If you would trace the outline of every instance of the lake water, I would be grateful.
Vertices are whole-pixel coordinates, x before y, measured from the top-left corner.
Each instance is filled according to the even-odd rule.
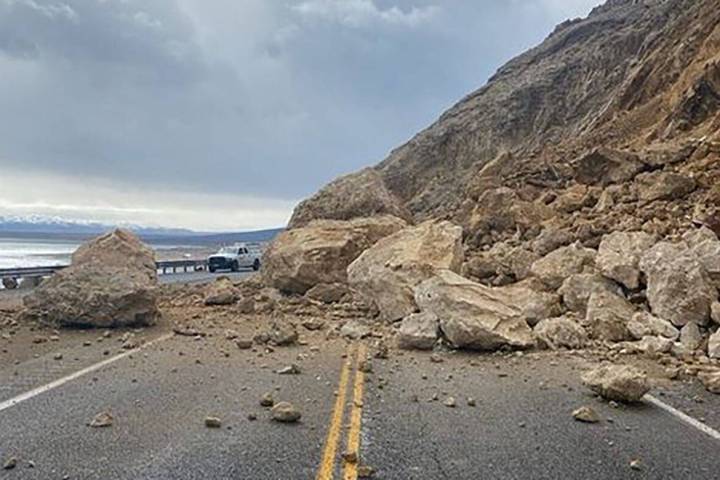
[[[65,265],[69,263],[71,254],[76,250],[79,244],[71,241],[55,240],[42,240],[32,239],[0,238],[0,268],[16,268],[40,266]]]
[[[17,268],[43,266],[64,265],[69,264],[71,255],[81,243],[71,240],[6,238],[0,237],[0,268]],[[204,258],[212,249],[208,247],[173,245],[151,245],[156,251],[156,258],[164,260],[186,258]]]

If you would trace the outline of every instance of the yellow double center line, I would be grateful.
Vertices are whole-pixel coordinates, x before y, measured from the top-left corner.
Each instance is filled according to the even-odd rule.
[[[334,475],[337,453],[340,442],[347,395],[347,387],[352,369],[355,371],[355,375],[353,391],[353,401],[350,413],[350,426],[346,443],[346,452],[353,454],[359,461],[360,436],[363,402],[363,394],[365,377],[364,373],[360,368],[360,363],[365,360],[366,348],[363,343],[357,349],[353,346],[348,347],[347,358],[341,370],[337,397],[332,414],[321,463],[316,480],[332,480]],[[357,462],[350,462],[344,461],[343,480],[357,480]]]

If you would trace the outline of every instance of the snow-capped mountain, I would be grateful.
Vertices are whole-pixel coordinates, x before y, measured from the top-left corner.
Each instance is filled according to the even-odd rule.
[[[85,220],[71,220],[56,216],[34,215],[8,215],[0,217],[0,233],[42,233],[65,234],[81,234],[86,235],[102,233],[116,227],[127,228],[141,235],[171,235],[175,236],[186,235],[192,235],[196,233],[190,230],[173,228],[151,227],[127,223],[109,224]]]

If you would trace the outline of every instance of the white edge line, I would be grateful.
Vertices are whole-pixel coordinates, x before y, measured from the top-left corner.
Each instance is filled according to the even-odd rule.
[[[0,402],[0,412],[12,407],[41,394],[58,387],[92,372],[96,371],[121,359],[138,352],[143,349],[153,344],[164,341],[174,336],[174,333],[168,333],[144,344],[136,348],[107,359],[49,383],[36,388],[5,401]]]
[[[650,403],[666,411],[679,419],[689,425],[712,437],[717,440],[720,440],[720,432],[697,420],[652,396],[653,395],[646,394],[644,399]]]

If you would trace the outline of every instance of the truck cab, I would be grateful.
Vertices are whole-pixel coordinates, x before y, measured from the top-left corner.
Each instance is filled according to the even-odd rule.
[[[260,266],[261,249],[259,244],[242,243],[238,243],[231,246],[224,246],[216,253],[208,257],[208,270],[213,273],[219,270],[228,270],[236,272],[243,268],[250,268],[255,271],[259,270]]]

